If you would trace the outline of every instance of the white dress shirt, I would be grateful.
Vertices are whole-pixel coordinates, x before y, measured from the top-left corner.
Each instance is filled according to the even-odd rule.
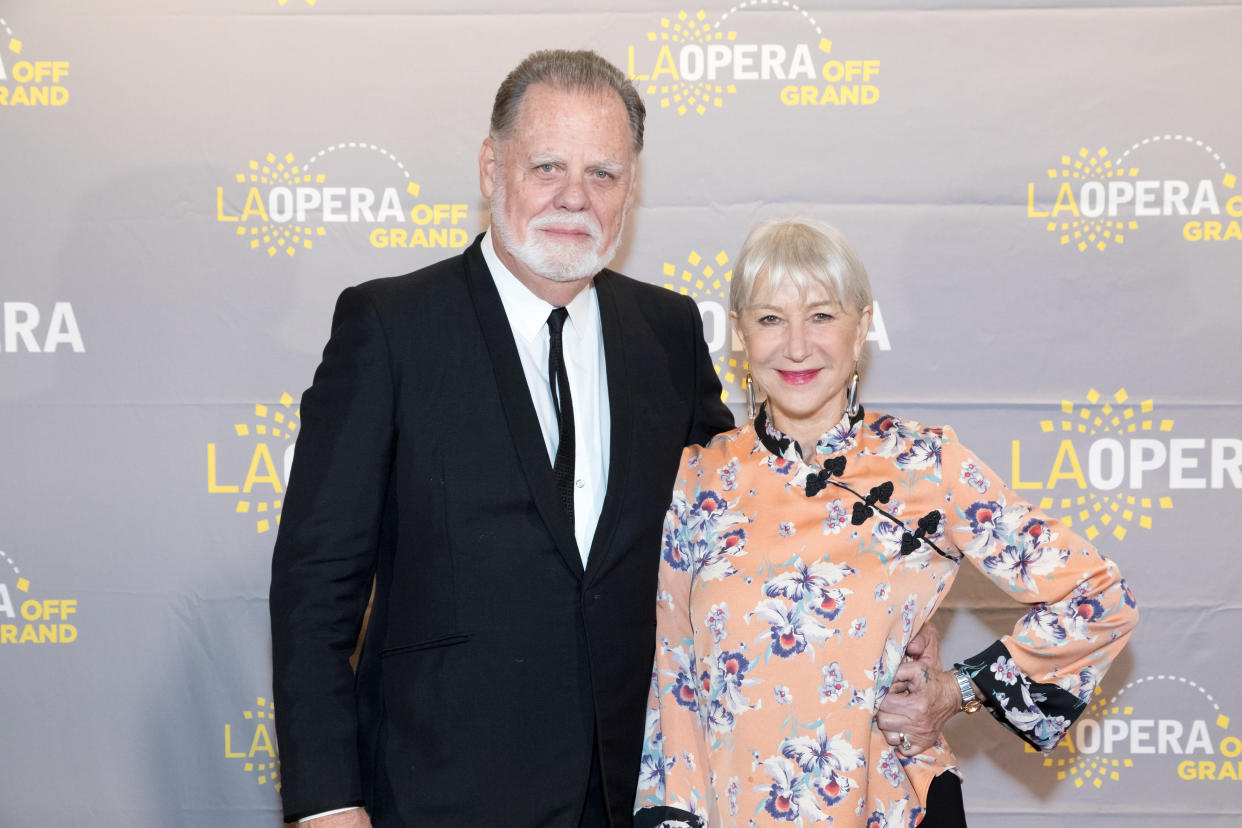
[[[569,315],[561,336],[574,412],[575,448],[574,530],[584,569],[606,493],[610,454],[610,413],[603,339],[597,292],[593,282],[565,306]],[[550,464],[554,463],[559,440],[559,429],[548,376],[549,339],[547,320],[554,306],[534,295],[507,268],[495,253],[490,228],[482,242],[482,253],[497,288],[513,335],[547,450]],[[301,819],[299,823],[354,809],[340,808]]]
[[[610,455],[610,413],[603,338],[597,292],[592,281],[566,307],[569,318],[563,330],[562,341],[574,413],[575,439],[575,471],[574,510],[575,535],[584,568],[605,497]],[[495,251],[490,229],[481,243],[482,251],[509,321],[548,452],[550,464],[554,462],[559,441],[559,429],[548,376],[549,337],[547,320],[554,306],[536,296],[507,269]]]

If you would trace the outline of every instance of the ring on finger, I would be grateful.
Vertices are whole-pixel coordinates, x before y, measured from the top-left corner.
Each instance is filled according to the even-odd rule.
[[[912,751],[914,746],[910,741],[907,735],[904,732],[899,734],[901,738],[900,741],[900,748],[902,752],[908,754]]]

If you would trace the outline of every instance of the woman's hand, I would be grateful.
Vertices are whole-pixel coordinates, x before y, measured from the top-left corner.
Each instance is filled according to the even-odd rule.
[[[877,712],[876,723],[889,744],[897,748],[906,756],[915,756],[933,746],[939,739],[944,725],[961,707],[961,692],[952,671],[941,669],[938,635],[930,625],[924,627],[907,645],[907,657],[912,658],[899,666],[889,691]]]

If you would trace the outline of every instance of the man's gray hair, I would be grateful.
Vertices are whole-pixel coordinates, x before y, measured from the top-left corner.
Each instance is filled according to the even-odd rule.
[[[516,121],[521,102],[528,88],[533,84],[544,83],[561,90],[594,94],[616,93],[622,100],[628,116],[635,156],[642,151],[646,109],[633,83],[615,66],[592,51],[542,50],[529,55],[506,77],[497,91],[490,122],[491,138],[502,140],[508,137]]]
[[[750,303],[755,286],[760,277],[766,278],[769,289],[792,283],[802,296],[816,282],[823,287],[829,297],[851,312],[862,312],[873,304],[868,275],[856,250],[839,230],[815,218],[800,216],[762,221],[750,231],[734,264],[730,290],[730,310],[739,314]]]

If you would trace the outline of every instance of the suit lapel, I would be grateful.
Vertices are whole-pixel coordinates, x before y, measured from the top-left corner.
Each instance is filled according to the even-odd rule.
[[[610,427],[609,470],[605,498],[587,562],[588,569],[594,574],[602,571],[610,555],[615,551],[611,542],[621,511],[630,465],[629,448],[632,444],[634,407],[637,397],[631,390],[630,375],[632,368],[626,349],[624,318],[631,316],[629,307],[622,307],[623,298],[616,289],[615,278],[610,271],[602,271],[595,279],[603,335],[610,413]]]
[[[552,470],[524,371],[515,345],[512,330],[477,240],[465,253],[465,272],[467,284],[494,372],[511,438],[533,500],[567,566],[581,578],[583,566],[571,523],[560,506]]]

